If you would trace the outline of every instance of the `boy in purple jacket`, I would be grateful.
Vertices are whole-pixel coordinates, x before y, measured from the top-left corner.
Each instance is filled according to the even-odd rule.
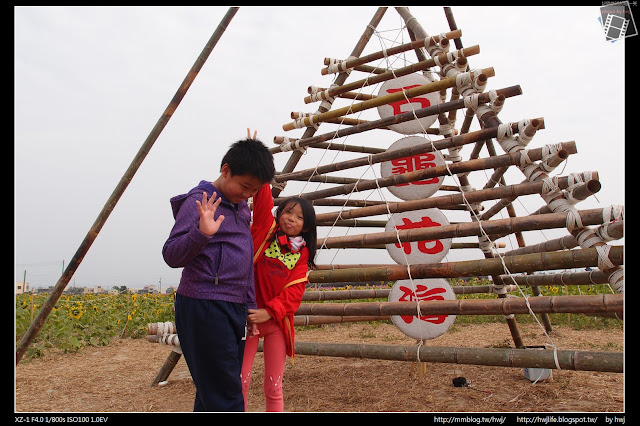
[[[175,222],[162,251],[166,263],[171,267],[183,269],[175,300],[175,321],[182,351],[196,388],[194,411],[245,411],[240,376],[243,357],[245,331],[248,309],[256,309],[253,270],[253,245],[250,229],[251,212],[246,202],[266,183],[273,179],[275,171],[272,155],[264,144],[254,138],[248,138],[234,143],[222,159],[220,176],[213,182],[203,181],[186,194],[175,196],[170,200]]]

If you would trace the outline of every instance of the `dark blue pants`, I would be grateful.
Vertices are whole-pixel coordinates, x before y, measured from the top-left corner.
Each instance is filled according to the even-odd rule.
[[[241,383],[241,369],[243,360],[245,327],[248,312],[245,304],[190,298],[176,293],[175,306],[175,322],[182,352],[196,388],[194,411],[244,411],[244,402]]]

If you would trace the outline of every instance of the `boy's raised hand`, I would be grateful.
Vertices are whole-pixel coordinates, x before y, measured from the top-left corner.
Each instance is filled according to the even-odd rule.
[[[216,198],[216,192],[213,192],[212,197],[207,201],[207,193],[203,192],[202,202],[196,200],[200,217],[199,226],[199,230],[204,234],[210,236],[214,235],[217,231],[225,218],[223,214],[219,215],[217,219],[214,219],[215,212],[221,201],[220,197]]]

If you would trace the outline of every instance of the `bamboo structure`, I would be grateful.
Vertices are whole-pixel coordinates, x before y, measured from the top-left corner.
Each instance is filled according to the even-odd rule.
[[[399,246],[403,244],[450,239],[460,248],[459,238],[476,237],[484,259],[437,263],[349,265],[339,261],[309,272],[309,284],[388,282],[394,280],[488,276],[498,296],[496,301],[478,303],[485,307],[513,303],[504,294],[520,286],[529,286],[535,295],[527,301],[520,299],[526,308],[516,312],[497,309],[507,319],[516,347],[525,346],[514,317],[530,310],[533,300],[545,301],[537,287],[560,282],[564,285],[609,284],[622,294],[623,246],[610,246],[606,243],[623,237],[623,209],[617,206],[579,211],[574,205],[600,191],[602,184],[596,172],[572,173],[551,178],[548,174],[579,150],[575,141],[528,148],[537,131],[545,129],[543,116],[504,124],[497,117],[507,98],[523,94],[518,85],[485,92],[490,77],[496,74],[491,66],[471,71],[467,59],[480,53],[480,45],[464,48],[461,41],[463,30],[457,28],[450,8],[444,8],[450,29],[437,39],[428,35],[406,7],[396,7],[413,41],[365,55],[353,55],[343,60],[326,59],[321,74],[340,73],[333,85],[320,88],[309,85],[304,103],[323,102],[317,112],[296,114],[294,122],[283,125],[284,131],[306,128],[303,137],[279,138],[277,147],[269,149],[275,154],[289,154],[297,162],[308,147],[366,153],[362,156],[296,170],[293,160],[276,176],[273,194],[278,197],[288,182],[310,182],[332,185],[295,194],[314,202],[319,228],[374,228],[389,220],[389,215],[435,209],[468,211],[471,220],[431,227],[343,235],[322,235],[318,240],[317,250],[345,250]],[[390,131],[397,125],[428,117],[435,118],[440,128],[423,128],[423,133],[442,137],[434,140],[430,138],[406,148],[382,151],[347,145],[342,139],[376,130]],[[352,195],[416,184],[440,177],[457,179],[458,183],[439,190],[454,190],[452,194],[384,201],[353,199]],[[442,155],[447,162],[372,179],[347,177],[350,170],[427,155]],[[346,115],[366,112],[380,105],[412,100],[423,93],[440,93],[441,102],[426,106],[417,104],[409,111],[378,119],[351,118]],[[392,94],[364,96],[363,89],[417,72],[428,72],[440,78],[421,86],[406,88]],[[536,195],[546,203],[539,211],[517,218],[513,202],[528,195]],[[566,229],[569,235],[529,246],[525,242],[523,232]],[[418,61],[395,69],[374,62],[411,49],[415,51]],[[570,297],[570,311],[607,315],[611,313],[603,299],[597,298],[592,307]],[[468,176],[477,171],[487,171],[489,176],[484,187],[473,189]],[[517,184],[507,184],[504,173],[511,168],[521,169],[527,179]],[[498,239],[514,235],[519,247],[500,254]],[[332,121],[341,125],[338,130],[315,135],[320,125]],[[354,100],[348,106],[332,109],[335,98]],[[344,82],[347,76],[358,72],[370,74],[350,83]],[[595,268],[592,272],[557,272],[574,268]],[[459,109],[464,109],[463,122],[456,129],[456,116]],[[473,147],[466,159],[459,154],[466,145]],[[539,308],[546,322],[553,309]],[[613,315],[622,318],[622,305],[618,305]],[[509,217],[494,219],[505,208]],[[328,297],[326,293],[310,294],[304,297]],[[472,131],[471,126],[476,118],[480,128]],[[386,215],[383,221],[366,219]],[[494,203],[487,210],[482,204],[490,201]],[[326,211],[323,206],[334,206],[333,211]],[[531,275],[542,271],[549,272],[544,275]],[[485,147],[490,156],[481,155]],[[504,152],[499,154],[495,142]],[[310,309],[306,303],[300,309]]]
[[[596,171],[569,172],[553,177],[549,174],[579,152],[578,142],[567,141],[535,146],[535,135],[545,129],[544,117],[524,118],[517,122],[503,123],[498,117],[510,98],[523,95],[520,85],[489,89],[497,70],[487,64],[476,70],[468,63],[480,54],[480,45],[462,46],[464,27],[458,28],[451,8],[444,8],[448,30],[434,29],[437,36],[430,36],[406,7],[395,7],[412,41],[381,49],[377,42],[371,54],[365,52],[388,8],[378,8],[348,57],[341,59],[326,58],[320,76],[335,75],[332,84],[302,87],[304,104],[320,103],[315,112],[294,112],[282,128],[286,132],[304,131],[301,135],[276,136],[270,152],[288,159],[271,184],[276,206],[287,196],[300,196],[311,201],[316,211],[319,256],[327,255],[309,275],[309,287],[362,283],[488,277],[487,286],[452,285],[453,294],[488,293],[495,298],[481,299],[383,301],[392,292],[388,289],[328,291],[308,290],[295,317],[295,325],[388,319],[401,315],[503,315],[515,347],[506,349],[415,347],[296,342],[297,354],[520,367],[530,367],[623,372],[622,353],[552,350],[526,350],[526,338],[519,333],[517,319],[521,315],[540,315],[546,332],[550,332],[553,313],[597,315],[624,320],[624,246],[608,244],[624,237],[624,210],[622,206],[580,209],[576,205],[607,187]],[[452,249],[465,248],[469,260],[389,263],[377,258],[385,251],[448,239]],[[407,216],[433,209],[468,215],[462,220],[423,227],[398,227],[392,218],[397,215],[407,224]],[[539,287],[547,285],[577,286],[608,284],[613,294],[570,296],[542,296]],[[377,85],[395,83],[414,74],[428,76],[429,83],[373,93]],[[418,187],[439,180],[436,194],[399,196],[393,190]],[[526,244],[524,233],[563,231],[566,235],[546,239],[542,243]],[[519,217],[515,207],[525,198],[544,203],[538,209]],[[414,51],[417,60],[393,67],[392,56]],[[419,135],[413,144],[391,150],[392,141],[407,135]],[[507,183],[508,171],[518,169],[525,177],[517,183]],[[394,104],[394,116],[375,116],[376,109]],[[380,167],[380,175],[368,179],[359,170]],[[401,131],[405,125],[425,122],[420,131]],[[370,144],[353,145],[346,139],[369,137]],[[175,338],[153,333],[152,340],[171,343]],[[439,96],[439,102],[417,102],[419,96]],[[305,167],[299,166],[304,155],[318,160]],[[321,152],[332,151],[333,159],[321,164]],[[507,247],[501,238],[514,238],[518,248]],[[392,175],[382,175],[382,165],[392,164]],[[321,125],[338,125],[338,129],[318,131]],[[377,249],[371,259],[364,258],[367,249]],[[476,189],[473,184],[479,174],[485,178]],[[534,295],[525,297],[521,287],[529,288]],[[339,236],[333,233],[346,227],[351,231]],[[373,302],[351,302],[355,299],[378,299]],[[386,223],[395,227],[377,232]]]

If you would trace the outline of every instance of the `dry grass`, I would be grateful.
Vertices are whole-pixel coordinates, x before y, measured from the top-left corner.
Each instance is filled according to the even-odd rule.
[[[283,383],[286,410],[301,412],[377,412],[381,411],[456,412],[624,412],[624,374],[555,370],[551,379],[533,384],[526,379],[519,368],[492,367],[435,363],[424,364],[421,369],[407,362],[305,356],[297,355],[293,365],[288,360]],[[52,354],[42,359],[20,363],[16,368],[15,410],[19,412],[188,412],[192,410],[195,390],[185,363],[181,359],[171,374],[167,386],[150,388],[151,383],[171,350],[168,346],[150,343],[143,339],[123,339],[105,347],[87,348],[76,354]],[[297,341],[351,342],[407,345],[416,343],[390,324],[353,323],[319,327],[298,331]],[[509,330],[505,324],[462,325],[426,344],[437,346],[498,347],[511,345]],[[624,343],[623,330],[600,330],[578,331],[564,327],[552,332],[551,337],[559,349],[606,350],[623,351]],[[254,378],[249,398],[249,411],[264,411],[261,379],[262,355],[258,354],[254,366]],[[536,325],[521,325],[521,333],[527,345],[549,344],[549,340]],[[459,388],[452,385],[452,378],[463,375],[472,386]]]

